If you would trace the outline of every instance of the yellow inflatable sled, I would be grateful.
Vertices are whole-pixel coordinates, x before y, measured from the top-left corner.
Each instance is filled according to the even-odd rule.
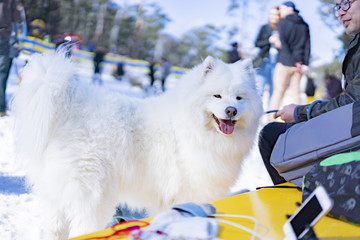
[[[229,197],[217,201],[211,202],[216,208],[217,214],[242,215],[250,216],[256,218],[258,222],[257,234],[261,235],[265,239],[276,240],[285,238],[282,228],[287,219],[286,215],[291,215],[298,209],[297,202],[301,202],[302,192],[294,185],[290,183],[286,183],[272,187],[267,187],[257,190]],[[319,239],[360,239],[360,226],[348,223],[326,216],[325,216],[315,225],[314,230]],[[126,239],[128,238],[126,229],[133,227],[145,227],[147,222],[151,221],[151,219],[145,219],[144,222],[130,222],[125,224],[117,225],[113,228],[108,228],[98,232],[71,239],[74,240],[84,240],[107,239],[111,240],[118,239]],[[252,235],[249,233],[233,226],[224,223],[220,223],[220,228],[218,237],[225,240],[242,239],[251,239]],[[250,229],[254,229],[254,221],[249,219],[226,217],[222,217],[222,219],[241,225]]]

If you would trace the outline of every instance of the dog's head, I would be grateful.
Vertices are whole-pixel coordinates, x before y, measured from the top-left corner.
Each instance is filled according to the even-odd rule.
[[[196,99],[193,103],[200,103],[201,107],[197,104],[198,110],[202,110],[202,117],[208,127],[215,129],[220,133],[228,135],[233,133],[237,129],[246,128],[250,126],[257,126],[260,118],[263,111],[261,99],[256,88],[255,76],[251,60],[243,60],[232,64],[228,64],[208,56],[205,61],[194,69],[197,75],[195,80],[197,85],[195,88],[197,88]]]

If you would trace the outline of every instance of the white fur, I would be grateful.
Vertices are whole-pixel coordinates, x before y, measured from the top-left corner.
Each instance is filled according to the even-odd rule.
[[[80,83],[74,76],[76,65],[59,54],[34,55],[23,73],[23,79],[12,106],[12,112],[15,117],[16,144],[23,156],[28,172],[28,179],[34,190],[44,201],[44,226],[48,232],[44,239],[57,239],[76,236],[103,229],[110,220],[118,203],[125,203],[134,208],[146,207],[152,214],[169,208],[175,204],[188,201],[207,202],[225,197],[238,175],[242,160],[252,146],[262,112],[261,100],[256,91],[253,70],[249,61],[227,64],[207,56],[204,62],[186,73],[175,88],[160,96],[146,99],[131,98]],[[226,120],[225,107],[232,106],[237,109],[235,131],[231,134],[225,134],[221,132],[212,115]],[[241,96],[242,100],[237,100],[236,96]],[[221,98],[213,97],[221,94]]]

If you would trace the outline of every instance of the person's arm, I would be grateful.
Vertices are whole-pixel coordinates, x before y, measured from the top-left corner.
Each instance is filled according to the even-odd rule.
[[[288,28],[289,24],[287,20],[285,19],[281,19],[277,25],[278,34],[280,42],[281,48],[288,49],[290,49],[289,42],[288,44],[289,34],[290,30]]]
[[[315,117],[324,113],[345,105],[355,102],[360,100],[360,74],[358,74],[347,87],[343,95],[340,95],[328,101],[324,102],[319,102],[312,106],[310,113],[311,118]],[[295,113],[297,118],[299,122],[308,120],[307,117],[307,113],[309,110],[309,105],[300,105],[302,106],[298,106]]]
[[[20,12],[17,7],[17,1],[13,0],[15,1],[11,1],[11,22],[16,23],[21,23],[21,16]]]
[[[306,65],[310,64],[309,63],[310,51],[310,36],[309,31],[307,27],[305,27],[300,30],[302,31],[295,35],[299,38],[291,45],[292,51],[293,60],[295,64]]]
[[[310,55],[311,51],[311,47],[310,34],[309,29],[307,29],[307,36],[304,52],[305,56],[304,54],[304,63],[305,65],[309,65]]]
[[[309,120],[308,117],[313,118],[327,112],[337,108],[360,100],[360,70],[355,77],[348,85],[343,95],[339,95],[336,97],[328,101],[316,101],[310,104],[304,105],[298,105],[292,104],[285,106],[274,115],[275,118],[279,117],[286,122],[292,123],[305,121]]]
[[[260,30],[258,34],[257,38],[255,42],[255,46],[260,48],[264,48],[263,47],[270,44],[269,41],[268,34],[266,34],[266,25],[263,25]]]
[[[20,25],[13,22],[11,24],[12,31],[11,29],[10,45],[10,46],[14,47],[19,51],[20,49],[20,45],[19,47],[18,42],[17,31],[19,27],[17,26]]]

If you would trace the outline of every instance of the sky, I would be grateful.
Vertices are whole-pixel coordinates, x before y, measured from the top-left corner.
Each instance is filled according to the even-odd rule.
[[[127,1],[128,4],[133,4],[141,2],[146,3],[156,2],[163,10],[172,21],[168,23],[164,32],[179,37],[187,31],[193,28],[202,26],[207,24],[211,24],[219,27],[224,26],[241,25],[243,34],[231,40],[225,38],[217,44],[225,49],[230,48],[230,41],[239,41],[242,45],[242,50],[249,54],[255,54],[259,50],[254,47],[254,42],[261,26],[267,22],[269,12],[272,7],[280,5],[285,0],[269,0],[265,1],[257,0],[250,0],[249,6],[245,21],[241,23],[240,11],[235,12],[235,16],[231,17],[227,16],[227,10],[230,4],[230,0],[183,0],[179,1],[171,0],[115,0],[121,5]],[[309,25],[310,31],[313,63],[313,66],[331,62],[336,52],[342,48],[342,43],[335,38],[339,33],[335,33],[321,21],[318,8],[321,4],[319,0],[293,0],[296,6],[296,8],[300,10],[300,14]]]

